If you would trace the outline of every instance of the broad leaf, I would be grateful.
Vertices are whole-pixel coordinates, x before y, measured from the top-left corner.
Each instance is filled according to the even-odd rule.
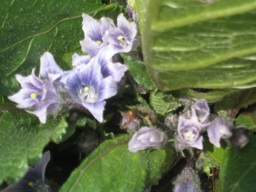
[[[0,183],[4,180],[12,181],[16,181],[22,177],[27,170],[28,166],[28,161],[38,159],[42,152],[44,147],[51,141],[57,142],[61,141],[62,137],[66,132],[67,125],[64,119],[60,121],[54,120],[48,120],[47,124],[43,125],[39,124],[39,120],[35,117],[20,110],[16,110],[15,113],[4,111],[0,113],[0,121],[1,119],[0,128]]]
[[[163,90],[171,90],[185,88],[244,88],[256,85],[256,67],[255,63],[256,47],[256,37],[255,33],[256,27],[255,23],[256,9],[256,0],[235,0],[231,2],[226,0],[218,0],[210,2],[197,0],[193,1],[189,0],[179,1],[181,0],[135,0],[141,32],[143,49],[143,54],[147,68],[158,87]]]
[[[160,177],[163,171],[168,169],[172,163],[175,157],[173,149],[168,145],[165,149],[149,151],[147,150],[135,153],[129,152],[127,143],[129,139],[129,136],[121,136],[119,137],[105,142],[87,158],[83,162],[71,175],[67,182],[63,186],[61,190],[62,192],[73,191],[79,192],[90,191],[98,192],[103,191],[142,191],[146,185],[154,184]]]
[[[240,149],[232,148],[226,150],[225,153],[223,164],[221,168],[221,179],[223,188],[223,192],[252,192],[256,191],[256,187],[255,183],[256,177],[256,163],[255,159],[256,149],[256,138],[254,134],[251,138],[250,144],[249,144],[244,148]]]

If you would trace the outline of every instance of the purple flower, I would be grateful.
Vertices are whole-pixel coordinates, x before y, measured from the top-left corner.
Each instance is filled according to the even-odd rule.
[[[175,148],[178,150],[182,150],[188,147],[192,147],[200,149],[203,149],[203,145],[202,144],[203,138],[200,133],[202,128],[201,127],[196,117],[192,117],[191,119],[185,119],[185,118],[181,116],[179,117],[178,130],[177,141],[175,144]]]
[[[76,53],[74,53],[72,57],[72,66],[77,67],[82,67],[80,66],[85,65],[89,63],[91,59],[92,58],[88,55],[85,55],[81,56]]]
[[[108,47],[112,50],[114,54],[117,53],[123,52],[127,52],[131,51],[136,35],[137,32],[136,25],[134,22],[130,22],[126,19],[122,13],[118,16],[117,21],[117,28],[113,28],[108,31],[107,30],[106,37],[105,37],[109,44]]]
[[[220,147],[220,139],[222,138],[224,139],[229,138],[232,136],[232,132],[231,131],[233,127],[233,123],[232,122],[229,118],[225,118],[217,117],[217,119],[216,117],[212,123],[211,123],[207,129],[207,131],[209,139],[210,142],[217,147]]]
[[[89,57],[91,56],[79,56],[78,54],[74,54],[72,57],[72,65],[77,69],[83,68],[83,66],[88,64],[89,62],[94,63],[99,63],[101,67],[101,71],[104,79],[105,78],[111,76],[115,82],[119,82],[124,75],[127,70],[128,70],[127,66],[124,65],[120,63],[113,63],[112,60],[112,56],[110,52],[106,50],[103,50],[99,52],[98,55],[92,58]]]
[[[84,40],[80,41],[81,47],[82,47],[82,51],[85,52],[89,53],[89,55],[93,57],[93,56],[97,55],[98,52],[101,48],[106,46],[108,44],[107,43],[103,38],[104,34],[105,36],[106,31],[110,30],[110,29],[115,27],[114,23],[113,22],[110,18],[103,17],[99,20],[97,20],[86,14],[82,14],[83,20],[82,24],[82,28],[84,32],[84,36],[85,36]]]
[[[38,192],[36,191],[50,192],[51,190],[50,186],[47,185],[45,179],[45,170],[48,163],[50,159],[50,152],[49,151],[45,152],[40,161],[36,164],[34,168],[30,166],[27,172],[23,178],[17,183],[9,186],[5,189],[4,188],[3,192]]]
[[[198,176],[193,169],[186,167],[182,170],[182,171],[180,175],[179,175],[174,183],[175,185],[173,191],[176,192],[201,192],[200,185],[200,181]]]
[[[103,77],[106,77],[111,76],[116,82],[120,82],[125,73],[128,69],[128,67],[118,62],[114,63],[112,61],[112,56],[114,55],[111,55],[110,51],[103,50],[99,52],[99,53],[96,57],[101,66]]]
[[[17,103],[18,103],[17,107],[26,109],[31,113],[36,115],[39,119],[41,123],[45,123],[46,121],[47,114],[53,114],[58,110],[61,99],[55,88],[52,83],[48,80],[42,80],[35,76],[34,72],[34,68],[31,75],[24,77],[20,75],[16,75],[16,80],[20,83],[21,87],[20,91],[13,95],[8,97],[11,100]]]
[[[89,64],[83,65],[79,69],[74,69],[67,78],[66,83],[66,87],[73,98],[74,102],[82,105],[91,112],[91,113],[99,122],[103,122],[103,114],[104,108],[106,103],[105,100],[117,94],[117,86],[115,81],[110,77],[103,78],[101,71],[101,67],[97,60],[90,60]]]
[[[192,112],[192,116],[196,116],[200,124],[204,127],[208,126],[209,124],[210,111],[207,101],[204,99],[200,99],[202,100],[197,100],[195,104],[191,107]]]
[[[54,59],[53,55],[51,53],[47,52],[46,52],[41,56],[40,61],[40,70],[39,75],[41,78],[48,79],[52,82],[53,82],[61,77],[63,73],[63,71],[57,64]]]
[[[158,130],[159,129],[155,129],[147,127],[143,127],[139,129],[139,131],[134,134],[128,144],[128,149],[132,152],[136,152],[143,149],[150,148],[159,149],[164,144],[165,140],[165,136],[163,132]]]

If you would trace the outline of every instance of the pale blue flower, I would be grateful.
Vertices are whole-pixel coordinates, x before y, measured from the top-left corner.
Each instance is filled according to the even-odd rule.
[[[199,99],[201,100],[197,100],[194,105],[193,104],[191,108],[192,112],[192,116],[196,116],[199,122],[202,126],[203,127],[205,127],[209,125],[210,115],[210,111],[207,101],[204,99]]]
[[[134,152],[138,152],[136,151],[143,150],[149,148],[151,148],[158,149],[162,147],[165,141],[165,135],[162,131],[148,127],[142,127],[134,134],[128,144],[128,147],[129,151]]]
[[[89,64],[83,65],[79,69],[75,69],[71,71],[66,81],[66,87],[72,97],[74,103],[80,104],[84,106],[99,122],[103,122],[103,113],[105,106],[106,102],[105,100],[117,94],[117,85],[111,76],[104,78],[101,72],[101,67],[99,63],[94,60],[90,60]]]
[[[122,13],[118,16],[117,21],[117,28],[113,28],[107,31],[105,37],[108,42],[109,43],[108,48],[112,50],[114,54],[117,53],[125,52],[126,53],[131,51],[133,47],[135,39],[137,32],[136,26],[135,22],[130,22],[126,19]]]
[[[42,80],[37,77],[36,77],[34,73],[35,69],[33,69],[31,75],[24,77],[20,75],[16,75],[16,80],[20,83],[21,87],[20,91],[13,95],[8,97],[11,100],[17,103],[17,107],[26,109],[29,112],[36,115],[39,119],[41,123],[45,123],[46,121],[47,114],[53,114],[58,110],[61,99],[56,89],[50,80]]]
[[[50,152],[49,151],[45,152],[40,161],[36,164],[34,168],[30,166],[27,172],[23,178],[17,183],[9,186],[5,189],[4,188],[3,192],[49,192],[51,191],[51,189],[49,185],[48,186],[45,180],[45,173],[46,167],[48,163],[50,160]]]
[[[105,36],[106,31],[110,30],[110,29],[115,27],[114,23],[113,22],[110,18],[103,17],[99,20],[97,20],[93,18],[87,14],[82,14],[83,20],[82,24],[82,28],[84,32],[84,40],[80,41],[81,47],[82,47],[82,51],[87,53],[91,56],[93,57],[94,56],[99,52],[99,50],[106,46],[107,46],[108,43],[103,39],[104,34]]]
[[[101,67],[101,71],[104,79],[105,78],[110,76],[112,77],[114,81],[119,82],[124,75],[125,73],[128,69],[128,67],[121,63],[117,62],[116,63],[112,62],[112,57],[111,52],[110,52],[106,50],[103,50],[99,52],[97,56],[91,58],[91,57],[87,55],[85,56],[81,56],[75,53],[72,57],[72,64],[75,68],[79,70],[81,68],[82,68],[90,62],[93,63],[99,63]]]
[[[40,68],[39,75],[41,78],[48,79],[52,82],[53,82],[58,79],[63,75],[63,71],[58,65],[55,61],[53,55],[51,53],[47,52],[46,52],[41,56],[40,61]]]
[[[100,51],[96,58],[100,64],[101,66],[103,77],[106,77],[111,76],[116,82],[120,82],[125,73],[128,69],[128,67],[121,63],[117,62],[114,63],[112,60],[112,58],[111,51],[101,50],[103,51]]]
[[[233,122],[228,118],[226,118],[218,117],[214,119],[212,123],[208,126],[207,131],[209,139],[210,142],[217,147],[220,147],[220,140],[222,139],[226,139],[231,137],[232,135]]]
[[[203,149],[203,143],[202,145],[203,139],[202,135],[201,137],[201,132],[202,128],[196,117],[192,117],[191,119],[187,119],[180,115],[178,125],[178,131],[177,129],[178,134],[177,136],[177,140],[175,143],[175,148],[178,150],[182,150],[189,147],[193,147],[199,149]]]

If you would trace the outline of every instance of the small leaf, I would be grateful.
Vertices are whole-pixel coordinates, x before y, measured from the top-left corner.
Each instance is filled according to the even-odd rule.
[[[254,131],[256,130],[256,126],[251,116],[246,114],[242,114],[238,116],[236,120],[236,126],[240,126],[250,130]]]
[[[149,77],[145,67],[142,62],[127,55],[122,54],[123,59],[124,57],[125,63],[128,67],[131,74],[136,82],[145,88],[149,90],[155,89],[156,87],[153,82]]]
[[[256,163],[255,159],[256,147],[256,139],[255,135],[252,135],[250,139],[250,143],[245,147],[241,149],[231,148],[230,148],[225,151],[224,159],[220,174],[222,183],[223,191],[224,192],[255,192],[256,190],[255,179],[256,181]]]
[[[128,151],[128,144],[129,136],[125,135],[114,139],[105,141],[104,143],[87,158],[82,163],[71,175],[70,177],[60,190],[62,192],[69,192],[74,191],[78,192],[91,191],[95,192],[108,191],[142,191],[147,184],[155,183],[160,177],[163,171],[169,168],[175,158],[174,151],[168,144],[165,149],[150,151],[146,150],[135,153]]]
[[[22,111],[17,109],[14,113],[3,111],[0,114],[1,123],[0,124],[0,149],[1,153],[0,158],[0,183],[4,180],[13,182],[18,180],[24,175],[27,170],[28,166],[28,160],[38,159],[43,149],[49,141],[60,142],[64,133],[66,133],[67,124],[64,119],[59,121],[55,120],[48,120],[46,124],[42,125],[39,124],[39,120],[35,117]]]
[[[182,105],[181,104],[178,100],[176,100],[172,95],[168,94],[165,94],[162,92],[155,90],[156,91],[152,91],[150,95],[150,103],[153,108],[156,112],[157,114],[164,115],[169,112],[173,111]]]

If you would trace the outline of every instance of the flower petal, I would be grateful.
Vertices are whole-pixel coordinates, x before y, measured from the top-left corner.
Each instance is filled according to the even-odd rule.
[[[103,79],[101,84],[100,87],[99,97],[99,101],[102,101],[111,97],[112,97],[117,94],[117,85],[115,81],[114,81],[112,77],[108,77]]]
[[[106,102],[104,101],[100,101],[102,102],[92,103],[87,103],[83,102],[82,104],[85,108],[89,110],[90,112],[94,117],[96,119],[100,122],[103,122],[103,114],[105,107]]]

